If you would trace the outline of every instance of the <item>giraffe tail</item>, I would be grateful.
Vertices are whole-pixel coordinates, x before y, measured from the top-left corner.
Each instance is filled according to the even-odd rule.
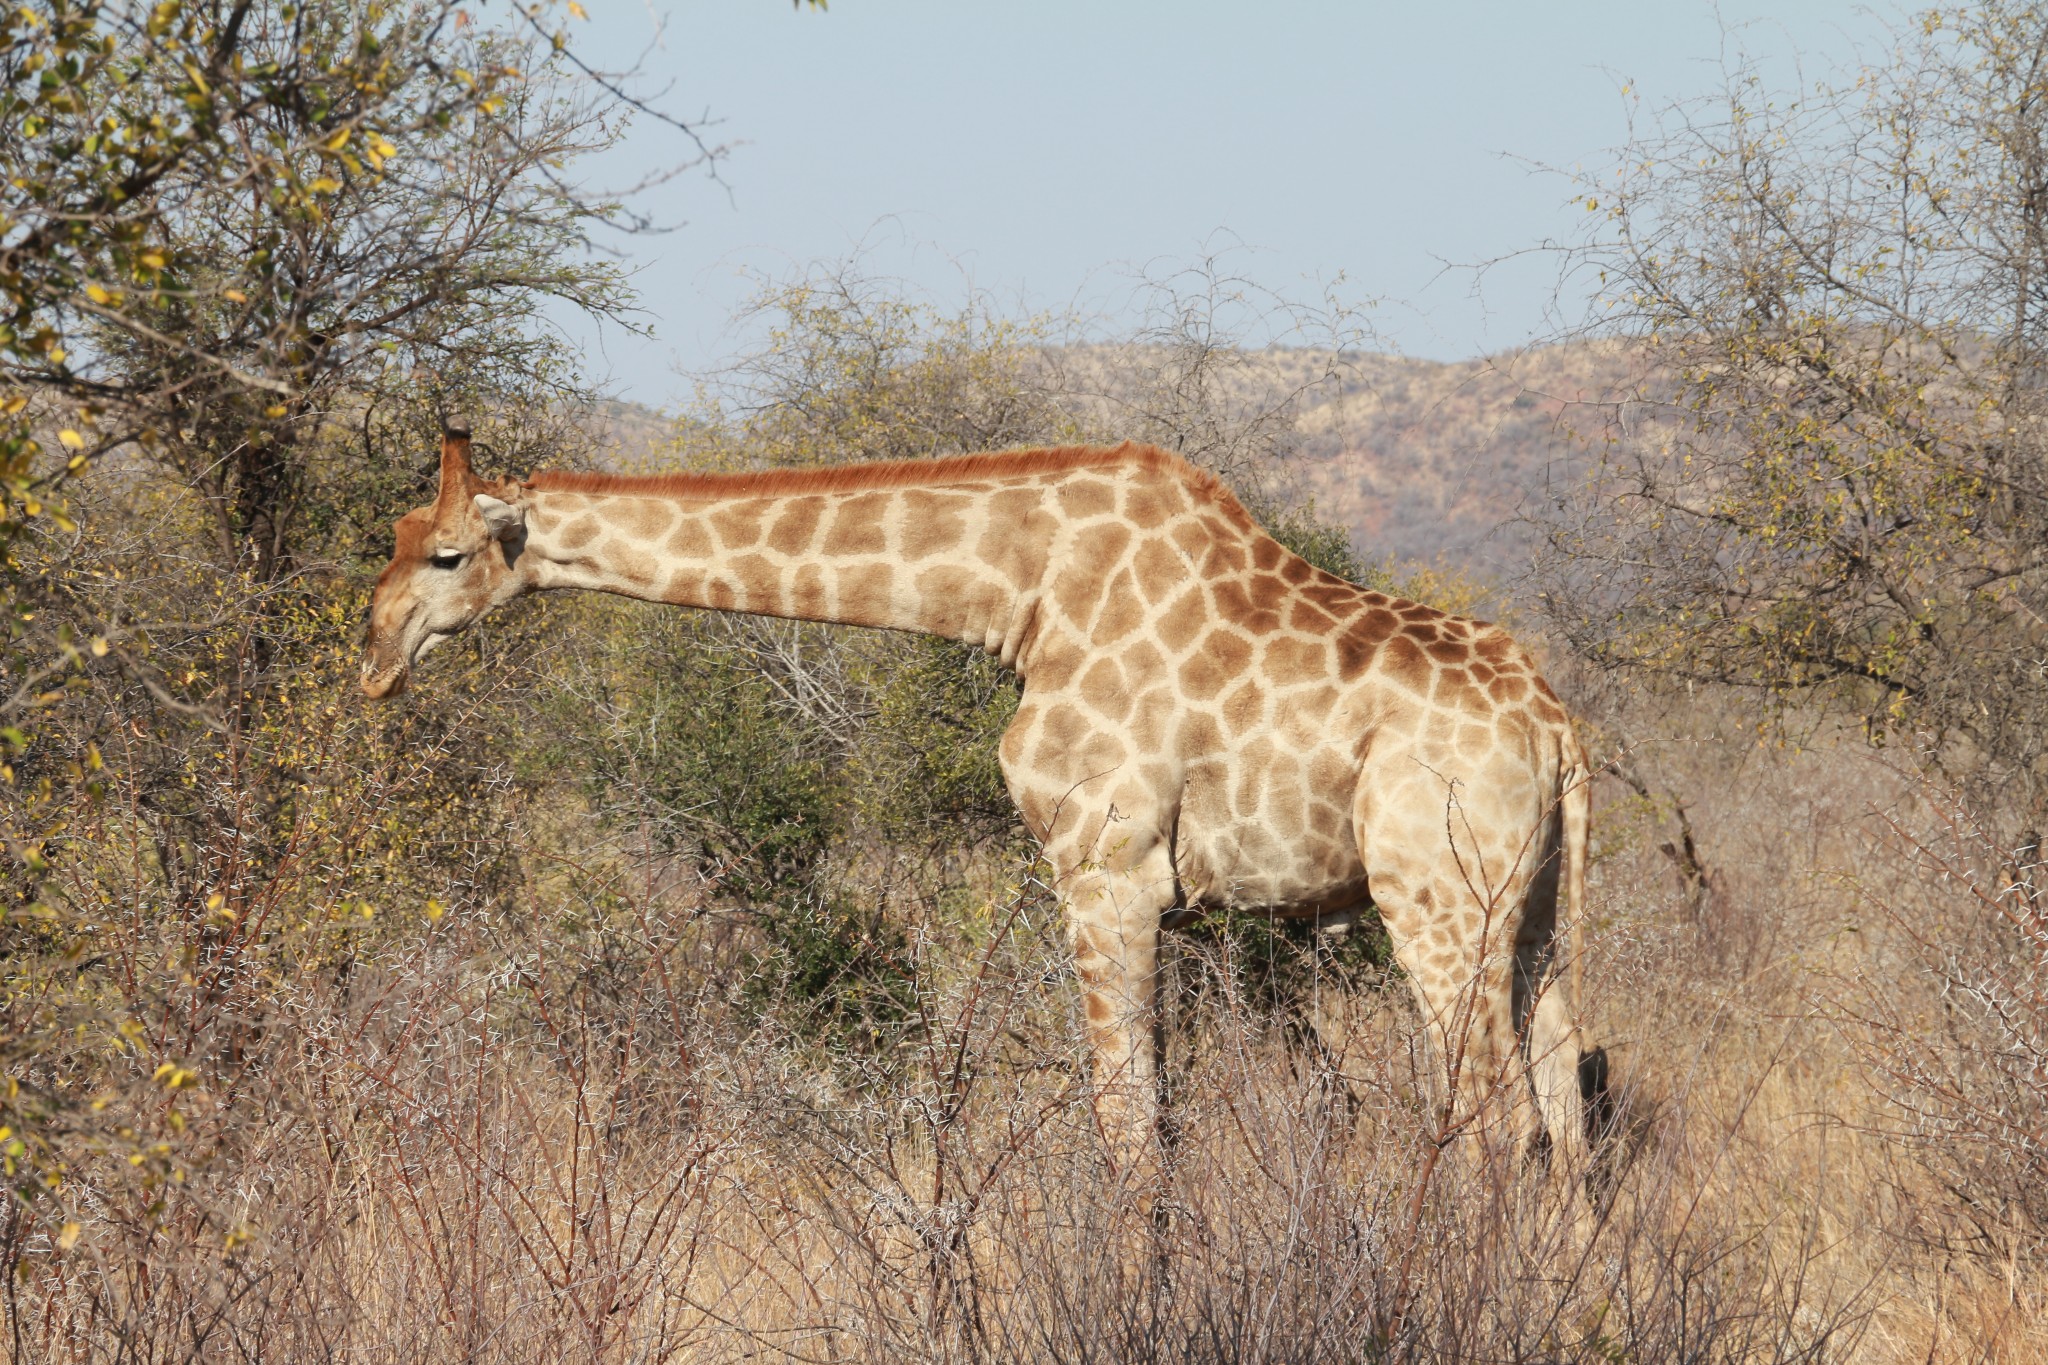
[[[1591,768],[1575,734],[1566,728],[1560,801],[1565,862],[1565,894],[1568,923],[1567,951],[1569,958],[1569,1002],[1573,1028],[1582,1030],[1586,883],[1590,819]]]

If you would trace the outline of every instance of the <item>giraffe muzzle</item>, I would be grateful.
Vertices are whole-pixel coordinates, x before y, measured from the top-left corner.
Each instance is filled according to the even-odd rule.
[[[361,690],[366,697],[375,700],[384,700],[398,696],[405,690],[409,677],[409,669],[403,661],[379,667],[373,654],[365,658],[360,680]]]

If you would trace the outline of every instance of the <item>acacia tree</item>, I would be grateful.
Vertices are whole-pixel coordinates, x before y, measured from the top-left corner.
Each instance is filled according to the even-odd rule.
[[[47,0],[0,19],[0,156],[14,188],[0,242],[0,406],[6,409],[4,544],[10,631],[0,663],[0,720],[70,700],[71,722],[39,725],[41,744],[11,731],[20,775],[38,780],[95,763],[94,734],[139,707],[173,719],[162,729],[168,772],[188,766],[191,726],[220,738],[258,731],[246,709],[266,695],[285,623],[307,597],[332,592],[303,558],[345,556],[415,493],[418,459],[441,409],[475,399],[525,406],[575,391],[577,375],[544,311],[561,304],[619,319],[630,303],[616,269],[582,248],[616,206],[583,198],[565,176],[572,160],[616,136],[620,106],[608,87],[593,87],[541,28],[547,9],[515,8],[490,26],[448,0],[397,5],[277,0]],[[60,508],[65,487],[109,455],[116,463],[88,496],[134,512],[136,498],[161,487],[199,543],[134,546],[140,563],[93,559],[105,546]],[[33,867],[41,851],[16,844],[17,858]]]
[[[267,948],[249,907],[312,847],[332,847],[335,885],[377,875],[345,809],[323,730],[348,723],[333,698],[347,684],[362,581],[352,559],[418,491],[434,425],[450,407],[501,415],[501,449],[557,433],[544,411],[580,391],[574,364],[546,309],[566,305],[618,319],[631,303],[618,274],[584,240],[615,208],[576,189],[571,163],[617,136],[625,108],[548,30],[552,6],[459,6],[452,0],[29,0],[0,20],[0,413],[0,745],[0,873],[10,881],[0,939],[0,1122],[39,1153],[7,1167],[24,1191],[64,1165],[64,1124],[106,1129],[76,1106],[83,1086],[143,1033],[199,1072],[211,1057],[248,1054],[256,1025],[224,1011],[221,982],[255,980],[233,963]],[[213,963],[207,971],[133,976],[116,988],[88,969],[113,951],[100,856],[131,865],[137,923]],[[438,790],[391,814],[386,837],[412,852],[408,874],[431,876],[447,848],[433,821],[494,789],[471,778],[498,755],[465,747]],[[374,731],[350,741],[362,753],[390,746]],[[450,856],[487,864],[481,845]],[[94,807],[108,782],[120,800]]]
[[[1720,97],[1674,109],[1633,140],[1612,176],[1583,182],[1584,203],[1600,226],[1575,260],[1600,276],[1597,332],[1644,346],[1655,379],[1621,409],[1593,484],[1559,501],[1542,570],[1556,627],[1596,660],[1689,681],[1734,684],[1786,700],[1823,698],[1855,708],[1875,738],[1906,737],[2009,816],[2009,832],[2041,828],[2048,753],[2048,313],[2048,8],[2022,0],[1930,11],[1888,62],[1796,98],[1773,97],[1752,68],[1737,68]]]
[[[1928,11],[1886,62],[1799,97],[1772,96],[1752,69],[1738,68],[1718,99],[1673,110],[1628,147],[1619,170],[1580,189],[1600,228],[1577,261],[1601,273],[1597,331],[1640,347],[1650,379],[1617,408],[1593,480],[1558,500],[1539,569],[1553,625],[1590,658],[1624,672],[1739,688],[1779,703],[1786,719],[1825,704],[1858,715],[1872,741],[1909,747],[1947,794],[1882,831],[1917,867],[1866,892],[1888,931],[1870,959],[1878,1006],[1840,1009],[1895,1137],[1951,1202],[1929,1234],[2010,1265],[2037,1251],[2048,1217],[2038,1193],[2048,1130],[2042,1024],[2048,1017],[2048,930],[2038,850],[2048,810],[2048,179],[2048,6],[2020,0]],[[1940,1008],[1894,986],[1908,972],[1932,980]],[[1703,895],[1707,883],[1689,839],[1675,861]]]
[[[563,179],[563,166],[616,134],[605,106],[579,97],[547,41],[474,22],[450,0],[399,6],[245,0],[174,0],[158,5],[58,0],[20,8],[1,21],[0,153],[15,186],[0,250],[8,327],[0,335],[0,382],[15,420],[8,466],[10,535],[52,506],[54,487],[99,451],[136,448],[194,486],[215,516],[222,549],[268,580],[289,569],[301,449],[349,404],[401,382],[433,388],[562,380],[560,349],[538,320],[548,298],[616,318],[628,304],[615,271],[577,247],[614,206],[581,200]],[[36,460],[53,427],[68,458]]]

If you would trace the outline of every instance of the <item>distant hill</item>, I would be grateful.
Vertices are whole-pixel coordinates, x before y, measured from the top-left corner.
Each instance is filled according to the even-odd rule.
[[[1313,394],[1303,403],[1301,478],[1323,517],[1349,527],[1367,557],[1449,563],[1486,577],[1509,577],[1527,562],[1531,531],[1513,520],[1547,489],[1574,486],[1622,410],[1616,404],[1642,388],[1641,353],[1612,344],[1578,343],[1449,364],[1384,356],[1349,357],[1341,387]]]
[[[1349,528],[1368,559],[1446,565],[1471,576],[1504,581],[1526,565],[1533,532],[1515,519],[1549,488],[1566,489],[1577,482],[1621,411],[1618,401],[1641,392],[1645,373],[1640,352],[1612,343],[1571,343],[1450,364],[1368,353],[1341,356],[1336,382],[1314,385],[1328,365],[1328,352],[1276,350],[1261,353],[1229,378],[1233,398],[1252,401],[1307,388],[1299,406],[1299,456],[1291,471],[1300,492],[1313,497],[1321,517]],[[671,460],[672,418],[628,401],[597,404],[582,425],[588,444],[580,461],[597,467],[653,469]],[[1064,382],[1085,393],[1113,354],[1101,347],[1065,348],[1054,363]]]
[[[578,424],[586,445],[577,462],[590,467],[650,473],[668,467],[671,460],[676,419],[661,411],[623,399],[609,399],[592,404]]]

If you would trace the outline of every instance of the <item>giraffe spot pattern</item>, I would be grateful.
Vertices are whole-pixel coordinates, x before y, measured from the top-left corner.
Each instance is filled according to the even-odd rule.
[[[1058,501],[1066,516],[1077,521],[1111,514],[1116,510],[1117,490],[1109,480],[1094,478],[1080,478],[1058,484]]]
[[[1506,632],[1343,582],[1308,565],[1261,532],[1232,500],[1166,456],[1102,456],[1091,462],[934,461],[929,480],[919,473],[717,476],[657,497],[588,480],[573,490],[533,485],[529,525],[558,559],[556,586],[597,586],[689,604],[937,631],[989,647],[1024,674],[1024,697],[999,752],[1020,811],[1055,863],[1084,864],[1083,848],[1117,848],[1114,860],[1151,858],[1188,904],[1302,905],[1344,895],[1376,897],[1410,968],[1448,977],[1480,970],[1470,945],[1493,921],[1441,852],[1462,818],[1477,832],[1456,847],[1464,859],[1519,876],[1545,823],[1569,726],[1564,708]],[[1119,1046],[1121,939],[1075,943],[1096,988],[1087,1011],[1105,1047]],[[1511,942],[1546,935],[1531,917],[1498,925]]]
[[[1125,522],[1142,531],[1149,531],[1186,512],[1191,506],[1183,490],[1176,485],[1155,481],[1139,481],[1127,485],[1123,498],[1122,511]]]
[[[786,556],[799,555],[809,550],[827,513],[828,507],[826,499],[820,496],[793,498],[777,512],[769,523],[764,542],[769,549]]]
[[[707,559],[717,551],[712,534],[703,520],[686,515],[667,540],[667,552],[672,556],[689,559]]]
[[[1186,561],[1167,540],[1157,537],[1147,537],[1136,550],[1132,565],[1136,589],[1146,605],[1155,607],[1163,603],[1176,588],[1185,584],[1187,576]]]
[[[1252,660],[1252,647],[1242,636],[1229,629],[1217,629],[1206,633],[1200,646],[1182,663],[1179,673],[1180,691],[1190,700],[1200,702],[1214,699],[1230,681],[1241,673]]]
[[[631,499],[613,518],[615,528],[638,540],[654,540],[660,538],[676,522],[677,514],[674,504],[658,499]]]
[[[946,553],[962,542],[966,532],[966,519],[963,513],[970,500],[922,493],[912,493],[904,495],[902,511],[901,549],[904,559],[916,562]]]
[[[1127,567],[1119,570],[1110,580],[1097,608],[1098,613],[1090,628],[1091,639],[1098,648],[1114,646],[1139,629],[1145,623],[1145,605],[1138,593],[1132,571]]]
[[[1156,622],[1154,635],[1170,654],[1177,656],[1185,652],[1211,620],[1211,610],[1199,584],[1189,586]]]
[[[829,557],[856,557],[886,554],[888,547],[885,519],[891,501],[882,494],[868,494],[845,500],[835,511],[825,535],[822,550]]]

